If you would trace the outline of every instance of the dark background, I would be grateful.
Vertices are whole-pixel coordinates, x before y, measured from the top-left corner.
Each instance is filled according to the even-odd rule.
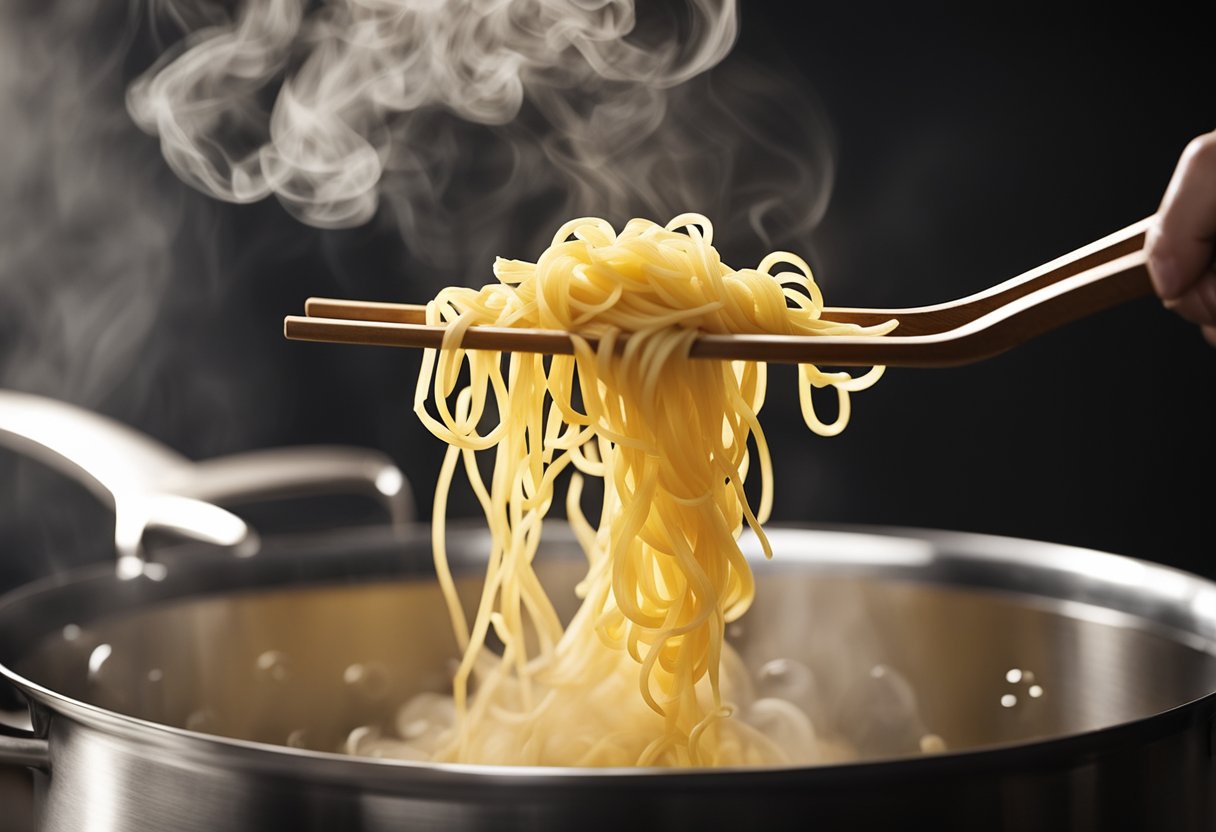
[[[929,16],[896,4],[799,4],[743,2],[742,35],[730,60],[753,60],[801,79],[821,100],[835,150],[836,180],[828,210],[805,250],[830,305],[918,305],[947,300],[1006,279],[1152,213],[1187,140],[1216,126],[1210,8],[1202,19],[1161,6],[1133,17],[1102,19],[1019,18],[1011,9],[997,22],[977,13]],[[961,369],[891,370],[876,387],[855,397],[852,423],[839,438],[819,439],[801,425],[790,368],[774,368],[763,421],[775,450],[777,490],[773,522],[897,524],[988,532],[1087,546],[1178,566],[1214,577],[1211,471],[1216,467],[1216,354],[1193,329],[1148,298],[1070,326],[1007,354]],[[245,206],[222,205],[185,187],[165,171],[154,141],[122,123],[120,82],[146,66],[150,44],[137,37],[128,49],[114,46],[120,23],[115,17],[82,24],[53,47],[77,57],[76,72],[110,59],[88,102],[119,107],[105,133],[134,172],[131,187],[154,185],[173,236],[173,260],[163,272],[147,336],[135,351],[136,363],[98,389],[64,381],[89,370],[87,342],[65,352],[58,375],[30,376],[8,361],[2,385],[70,399],[122,420],[194,458],[295,443],[348,443],[379,448],[397,460],[414,485],[424,517],[443,448],[415,422],[410,405],[419,355],[412,351],[285,342],[280,323],[312,294],[421,302],[436,288],[401,272],[402,241],[379,227],[327,232],[301,226],[272,201]],[[85,492],[5,453],[0,459],[0,587],[82,561],[107,557],[108,517]],[[63,221],[38,238],[17,240],[44,260],[99,232],[88,223]],[[23,114],[52,143],[58,131],[90,128],[33,110]],[[472,513],[472,500],[460,497],[453,514]],[[44,13],[29,5],[31,32]],[[118,234],[105,245],[131,246]]]

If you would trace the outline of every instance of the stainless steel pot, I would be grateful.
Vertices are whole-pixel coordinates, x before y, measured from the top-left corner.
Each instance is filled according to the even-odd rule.
[[[438,765],[350,757],[337,752],[351,729],[390,721],[397,706],[418,690],[442,690],[455,649],[432,573],[428,531],[405,525],[294,538],[264,536],[254,555],[207,543],[184,543],[158,553],[154,569],[136,546],[120,571],[108,566],[78,571],[23,588],[0,600],[0,672],[30,700],[30,725],[0,735],[0,760],[36,768],[43,829],[707,829],[728,828],[1165,829],[1211,829],[1216,821],[1216,585],[1199,577],[1128,558],[1042,542],[931,530],[884,528],[774,528],[774,560],[756,558],[758,601],[729,636],[762,684],[788,688],[824,732],[857,749],[859,762],[811,767],[728,771],[579,770]],[[563,526],[550,527],[539,559],[555,597],[577,579],[581,556]],[[464,526],[450,530],[449,549],[464,592],[474,594],[487,545],[483,531]],[[945,752],[921,753],[926,734],[941,738]]]

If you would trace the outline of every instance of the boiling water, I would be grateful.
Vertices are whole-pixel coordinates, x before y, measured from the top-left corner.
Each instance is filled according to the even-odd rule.
[[[395,700],[394,669],[381,662],[353,662],[344,666],[333,687],[341,693],[333,703],[343,713],[385,713],[385,718],[357,722],[336,740],[332,730],[316,724],[295,724],[273,736],[255,736],[232,730],[231,704],[196,699],[183,708],[178,681],[159,663],[140,665],[142,650],[115,646],[101,633],[70,624],[56,641],[76,655],[83,666],[88,701],[192,731],[272,742],[295,748],[334,752],[363,757],[425,761],[446,741],[457,717],[448,688],[418,692],[404,701]],[[876,664],[846,682],[847,696],[824,697],[815,670],[795,658],[777,657],[749,669],[735,650],[728,650],[723,687],[733,715],[780,746],[793,764],[822,764],[870,758],[945,751],[946,742],[922,723],[914,690],[903,674],[887,664]],[[250,713],[264,713],[299,693],[296,665],[309,663],[284,650],[272,648],[258,651],[248,669],[244,703]],[[449,675],[456,668],[454,658],[445,665]],[[1028,683],[1035,677],[1027,672],[1022,678]],[[173,690],[178,702],[167,701]],[[826,667],[819,672],[840,673]],[[130,679],[138,680],[132,692]]]
[[[790,758],[807,763],[882,759],[978,748],[1092,729],[1173,707],[1207,691],[1216,675],[1212,657],[1159,635],[1067,616],[1011,596],[898,581],[759,572],[757,603],[726,633],[741,666],[723,691],[738,720],[791,748]],[[224,594],[163,603],[60,627],[35,643],[15,669],[41,685],[101,707],[157,723],[219,736],[315,751],[371,757],[425,759],[452,727],[451,680],[459,651],[451,634],[443,598],[427,581],[371,581],[364,583]],[[1179,668],[1171,675],[1142,673],[1145,666]],[[480,582],[471,577],[463,590],[473,599]]]

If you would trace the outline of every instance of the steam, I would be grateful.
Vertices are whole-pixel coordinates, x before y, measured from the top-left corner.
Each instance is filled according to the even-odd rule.
[[[807,92],[775,72],[736,62],[709,78],[735,46],[738,22],[734,0],[691,0],[685,5],[622,0],[338,0],[318,5],[296,0],[247,1],[229,16],[176,0],[157,9],[193,29],[130,86],[126,106],[137,125],[159,138],[165,160],[184,181],[216,198],[241,204],[275,196],[294,217],[311,226],[333,229],[363,225],[378,217],[394,223],[418,260],[450,271],[487,270],[494,254],[524,255],[566,217],[591,213],[619,221],[641,213],[659,219],[687,210],[705,211],[722,226],[740,223],[762,240],[804,234],[818,221],[831,185],[831,150],[826,125]]]
[[[620,224],[634,215],[660,219],[693,209],[710,215],[728,262],[753,263],[769,247],[791,247],[803,254],[831,191],[832,147],[829,128],[807,83],[768,53],[761,62],[736,54],[739,19],[734,0],[233,0],[10,0],[0,10],[0,384],[103,411],[198,457],[276,439],[282,423],[265,403],[280,401],[286,372],[268,362],[243,360],[256,333],[275,332],[251,316],[249,283],[288,248],[284,228],[308,250],[320,249],[336,281],[358,284],[358,295],[423,300],[447,283],[488,281],[494,256],[535,257],[561,221],[590,213]],[[32,533],[49,537],[44,551],[74,551],[96,536],[92,527],[65,541],[78,500],[59,500],[59,482],[46,482],[0,458],[0,504],[23,506],[0,523],[0,543],[10,538],[26,508],[64,507]],[[250,203],[273,198],[291,215],[245,210],[229,224],[216,201]],[[339,232],[360,227],[392,241],[389,253],[368,235]],[[397,442],[395,421],[383,441]]]
[[[5,385],[98,407],[129,372],[154,321],[167,284],[173,209],[149,190],[157,172],[125,148],[133,131],[113,102],[122,89],[119,71],[125,47],[122,30],[110,31],[107,18],[93,3],[56,3],[28,19],[19,16],[16,4],[0,4],[0,121],[3,125],[4,162],[0,163],[0,270],[0,378]],[[108,50],[89,49],[76,38],[92,26],[115,36]]]

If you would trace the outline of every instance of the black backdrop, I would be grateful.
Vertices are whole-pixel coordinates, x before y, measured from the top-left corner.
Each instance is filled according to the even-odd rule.
[[[945,300],[1004,279],[1152,213],[1187,140],[1216,126],[1210,20],[1162,7],[1111,20],[1020,19],[1011,8],[998,23],[969,14],[930,17],[899,4],[805,4],[744,1],[737,53],[796,74],[816,91],[831,125],[836,155],[836,189],[806,253],[830,303],[838,305],[917,305]],[[1159,561],[1216,577],[1210,514],[1216,453],[1216,351],[1153,300],[1143,300],[1068,327],[1005,355],[963,369],[891,370],[875,389],[855,396],[852,425],[836,439],[815,438],[801,425],[788,369],[773,370],[770,400],[761,418],[777,451],[775,521],[917,525],[1004,534],[1082,545]],[[234,206],[216,203],[165,176],[154,142],[132,130],[129,145],[181,214],[173,242],[179,272],[171,274],[137,366],[94,397],[10,373],[5,385],[79,399],[197,458],[257,447],[313,442],[369,445],[394,456],[417,488],[424,517],[442,449],[415,421],[409,408],[419,356],[415,352],[285,342],[280,321],[312,294],[422,301],[418,287],[398,274],[400,241],[373,228],[326,232],[299,226],[274,203]],[[106,557],[107,518],[84,493],[35,466],[0,458],[0,583],[13,583],[82,559]],[[42,245],[66,245],[90,229],[64,226]],[[470,514],[472,501],[460,498],[452,512]],[[120,72],[143,68],[135,53]],[[99,26],[86,36],[94,43],[108,31]]]

